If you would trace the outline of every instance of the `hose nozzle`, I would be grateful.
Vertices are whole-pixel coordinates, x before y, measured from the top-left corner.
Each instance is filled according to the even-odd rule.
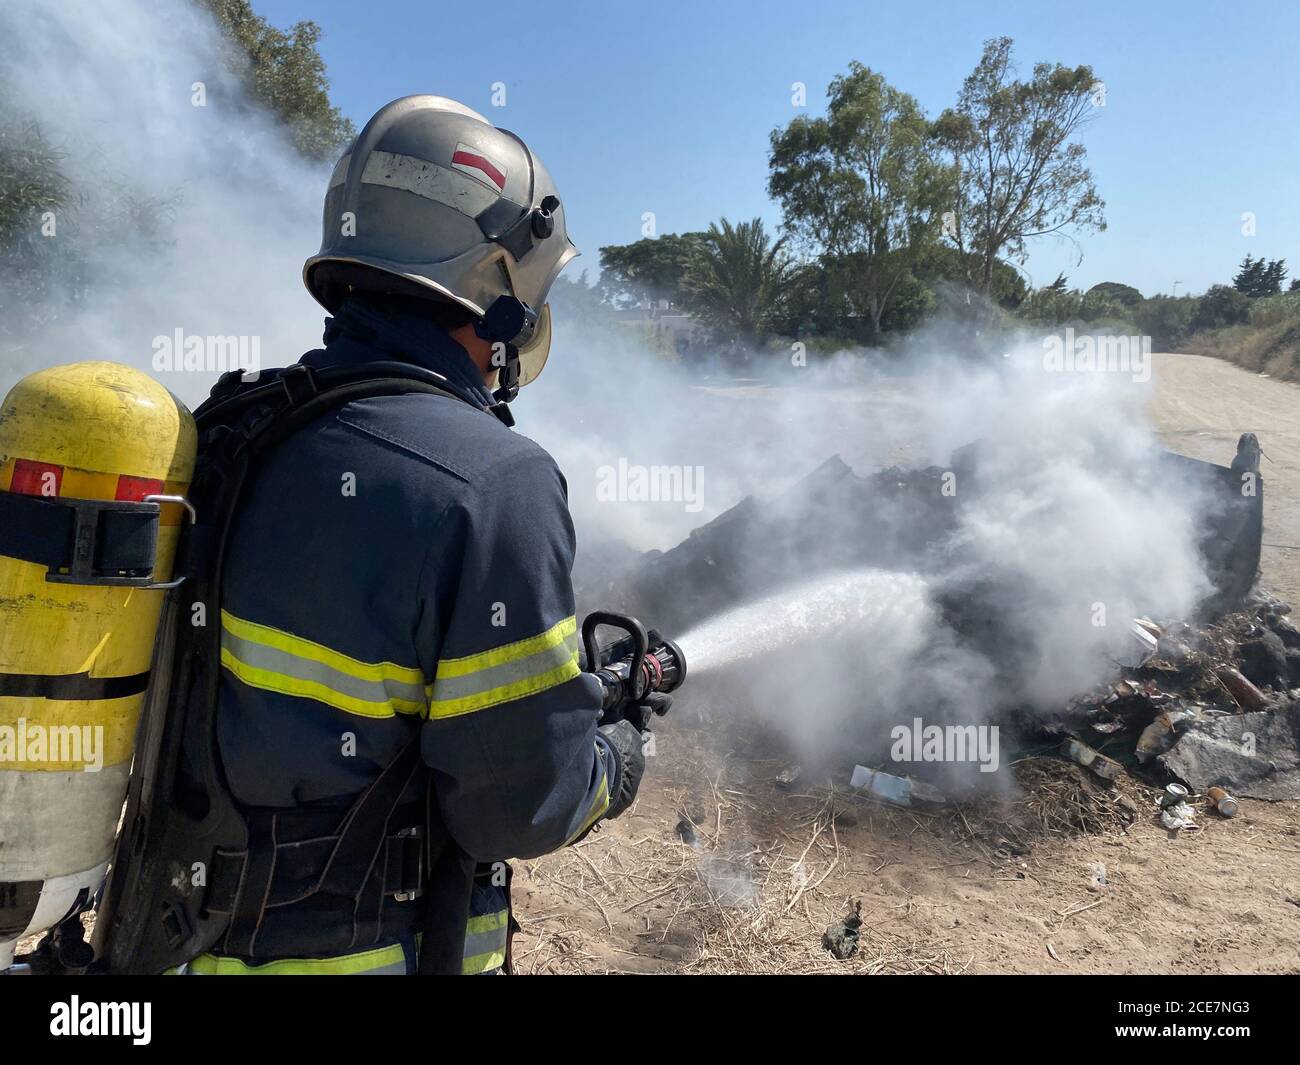
[[[680,687],[686,676],[686,662],[679,647],[653,630],[648,630],[634,617],[597,610],[583,620],[581,632],[588,670],[600,680],[603,690],[603,724],[626,715],[626,708],[648,704],[655,713],[665,713],[672,701],[666,698],[650,699],[655,695],[666,696]],[[624,635],[602,649],[598,647],[596,639],[597,630],[601,625],[619,629]]]

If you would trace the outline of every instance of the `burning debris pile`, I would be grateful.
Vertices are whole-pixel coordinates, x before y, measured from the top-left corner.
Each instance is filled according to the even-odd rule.
[[[1043,670],[1041,619],[1053,616],[1039,574],[996,555],[971,556],[964,507],[1000,508],[1021,486],[994,482],[979,443],[957,450],[947,467],[890,468],[862,477],[835,455],[783,494],[767,501],[749,496],[668,551],[624,556],[620,567],[608,548],[596,553],[602,579],[577,581],[579,600],[611,602],[677,632],[780,588],[818,588],[815,578],[860,571],[862,567],[919,575],[951,645],[941,668],[930,649],[894,659],[861,645],[852,657],[879,697],[885,669],[908,676],[885,713],[907,720],[923,706],[928,720],[1001,722],[1021,752],[1053,750],[1056,765],[1082,774],[1082,782],[1107,787],[1132,774],[1148,784],[1179,782],[1201,795],[1213,786],[1261,800],[1300,797],[1300,633],[1284,603],[1250,591],[1257,573],[1262,532],[1262,482],[1247,433],[1230,467],[1159,452],[1147,469],[1147,490],[1185,493],[1192,523],[1188,531],[1208,583],[1190,621],[1140,619],[1126,627],[1134,642],[1132,653],[1103,657],[1087,683],[1115,665],[1117,677],[1054,711],[1055,699],[1033,698],[1031,680]],[[841,753],[878,766],[871,744],[890,731],[880,711],[840,729]],[[924,782],[874,772],[881,801]],[[820,705],[844,695],[823,685],[816,694]],[[815,663],[801,647],[797,672]],[[1253,476],[1252,491],[1242,492],[1242,474]],[[1018,468],[1032,479],[1031,464]]]
[[[978,442],[956,449],[947,465],[912,469],[893,466],[862,477],[835,454],[783,493],[767,500],[749,495],[670,549],[639,554],[614,541],[583,542],[574,579],[579,606],[601,604],[649,617],[667,631],[678,631],[775,588],[822,574],[872,567],[926,574],[951,567],[963,509],[989,490],[985,446]],[[1157,454],[1151,478],[1178,484],[1180,492],[1200,497],[1198,547],[1213,592],[1202,607],[1206,614],[1222,613],[1240,604],[1254,582],[1259,563],[1262,528],[1262,478],[1249,495],[1241,492],[1241,455],[1255,437],[1245,433],[1231,468],[1166,452]],[[1006,631],[1023,588],[997,585],[1003,574],[990,579],[972,575],[964,586],[946,586],[941,605],[950,622],[973,639],[978,629],[993,635]]]
[[[616,608],[652,618],[666,631],[679,631],[778,586],[814,575],[869,566],[924,569],[929,555],[955,528],[953,497],[942,489],[947,471],[936,466],[912,471],[894,466],[863,478],[835,454],[780,496],[766,501],[750,495],[669,550],[634,554],[605,542],[589,554],[584,544],[575,581],[579,602],[616,603]]]
[[[1242,609],[1198,628],[1185,622],[1160,625],[1143,618],[1138,624],[1145,649],[1133,665],[1123,668],[1119,678],[1073,700],[1059,718],[1042,727],[1045,733],[1062,737],[1061,753],[1101,777],[1111,779],[1126,768],[1183,785],[1200,795],[1218,787],[1241,797],[1275,800],[1300,798],[1300,628],[1290,619],[1290,606],[1270,596],[1255,593]]]

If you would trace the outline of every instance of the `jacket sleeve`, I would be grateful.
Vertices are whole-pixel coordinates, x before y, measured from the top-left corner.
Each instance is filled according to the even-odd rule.
[[[572,572],[575,544],[564,480],[550,456],[539,448],[494,465],[488,476],[467,487],[465,498],[444,517],[437,552],[431,552],[421,579],[422,618],[417,636],[423,650],[436,649],[426,668],[433,674],[429,714],[421,738],[423,758],[432,770],[437,799],[448,830],[463,850],[477,861],[538,856],[577,839],[607,811],[618,771],[614,754],[595,732],[601,703],[598,681],[579,670]]]

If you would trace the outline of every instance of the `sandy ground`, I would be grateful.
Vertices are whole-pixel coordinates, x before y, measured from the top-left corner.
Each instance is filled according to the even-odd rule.
[[[1128,780],[1122,792],[1138,814],[1131,825],[1081,835],[1042,824],[1015,794],[1001,813],[973,807],[911,812],[873,805],[814,780],[781,791],[771,744],[687,712],[660,729],[647,783],[635,808],[572,849],[518,865],[516,900],[523,931],[514,944],[519,972],[768,972],[1267,973],[1300,972],[1300,804],[1246,801],[1233,821],[1202,810],[1200,830],[1170,834],[1154,818],[1155,791]],[[1266,518],[1263,586],[1300,605],[1300,389],[1203,356],[1156,355],[1157,390],[1150,409],[1167,447],[1226,465],[1241,431],[1256,431],[1265,450]],[[852,900],[862,901],[863,930],[857,955],[838,961],[821,946],[822,930],[845,913]],[[688,844],[675,829],[684,817],[693,823]],[[1022,833],[1002,827],[1015,811]]]

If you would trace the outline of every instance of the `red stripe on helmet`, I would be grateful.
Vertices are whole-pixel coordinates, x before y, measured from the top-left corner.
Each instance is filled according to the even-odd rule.
[[[452,163],[471,166],[483,172],[500,190],[504,190],[505,176],[491,161],[480,155],[462,150],[458,150],[453,154]]]

